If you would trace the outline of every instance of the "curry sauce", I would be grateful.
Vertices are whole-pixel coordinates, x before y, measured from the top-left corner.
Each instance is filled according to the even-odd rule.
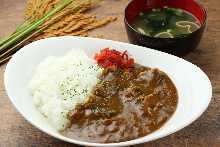
[[[62,133],[68,137],[84,141],[102,143],[109,143],[126,141],[142,137],[160,128],[172,115],[176,110],[178,99],[178,94],[176,89],[170,78],[163,72],[157,69],[153,69],[135,64],[134,68],[111,70],[104,70],[103,74],[100,76],[100,80],[94,88],[92,93],[85,104],[78,105],[69,115],[72,125]]]

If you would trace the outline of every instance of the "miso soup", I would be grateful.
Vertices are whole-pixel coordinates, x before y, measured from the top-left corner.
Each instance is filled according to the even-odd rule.
[[[200,27],[200,23],[198,19],[187,11],[177,8],[164,7],[162,8],[157,8],[147,12],[140,12],[138,16],[137,16],[132,24],[132,27],[137,31],[143,34],[151,37],[166,38],[172,38],[184,36],[193,32],[199,29]]]

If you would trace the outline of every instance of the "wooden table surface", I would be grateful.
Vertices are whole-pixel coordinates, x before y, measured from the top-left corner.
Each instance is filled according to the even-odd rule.
[[[208,9],[208,26],[203,38],[197,50],[184,57],[187,60],[197,65],[204,70],[212,81],[213,89],[213,97],[208,109],[199,119],[189,126],[167,137],[148,143],[135,146],[138,147],[220,147],[220,14],[220,0],[201,0],[202,4]],[[5,93],[3,81],[3,76],[5,65],[0,67],[0,147],[42,147],[46,146],[55,147],[64,147],[71,146],[76,147],[76,145],[72,145],[61,141],[47,135],[48,134],[43,133],[28,123],[13,107]],[[128,42],[125,31],[123,21],[123,11],[129,0],[105,0],[100,8],[96,9],[95,12],[103,16],[112,15],[119,17],[117,21],[107,26],[96,30],[91,33],[91,36],[101,35],[105,38],[119,41]],[[25,0],[0,0],[0,37],[2,37],[15,29],[16,26],[22,21],[23,15],[23,11],[25,4]]]

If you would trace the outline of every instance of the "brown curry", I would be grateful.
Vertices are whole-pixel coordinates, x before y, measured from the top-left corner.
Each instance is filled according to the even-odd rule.
[[[84,141],[102,143],[107,143],[127,141],[144,136],[160,128],[172,115],[176,109],[178,100],[178,96],[176,88],[170,79],[165,73],[160,71],[157,69],[153,69],[142,66],[136,64],[134,68],[120,69],[114,71],[106,70],[105,71],[100,78],[100,82],[95,86],[92,94],[86,104],[80,105],[70,114],[72,124],[70,128],[63,132],[65,136]]]

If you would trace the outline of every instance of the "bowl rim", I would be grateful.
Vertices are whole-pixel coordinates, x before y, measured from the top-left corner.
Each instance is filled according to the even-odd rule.
[[[204,21],[201,24],[200,28],[193,32],[183,36],[180,36],[172,38],[161,38],[149,36],[139,32],[131,26],[131,25],[128,21],[126,15],[127,17],[128,8],[132,2],[137,1],[135,0],[131,0],[127,5],[124,10],[124,21],[126,25],[126,26],[139,35],[150,38],[151,39],[166,40],[173,40],[186,38],[194,34],[195,34],[200,31],[204,28],[206,27],[207,21],[207,11],[205,7],[201,4],[201,2],[193,0],[191,1],[197,4],[201,9],[203,12],[204,17]]]

